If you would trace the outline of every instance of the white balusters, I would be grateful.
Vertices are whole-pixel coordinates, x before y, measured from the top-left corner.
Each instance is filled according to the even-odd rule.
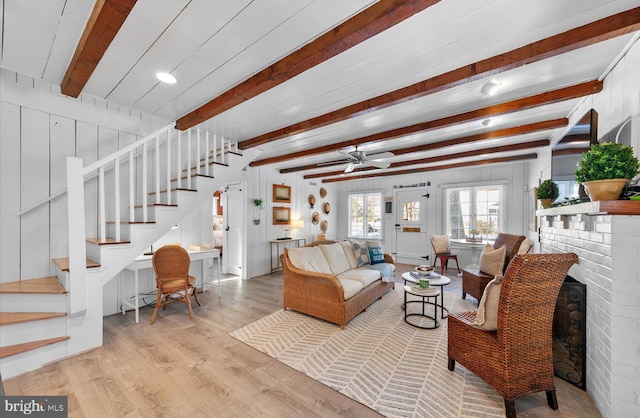
[[[115,221],[115,241],[120,242],[121,235],[120,212],[120,158],[116,158],[114,162],[114,191]],[[105,226],[106,228],[106,221]]]
[[[155,157],[154,161],[155,171],[155,186],[156,200],[156,204],[161,204],[160,189],[160,142],[159,135],[156,135],[155,140]]]
[[[100,243],[106,241],[106,228],[105,205],[104,175],[104,166],[100,166],[99,170],[98,179],[98,209],[99,211],[98,218],[99,234],[98,239]]]
[[[191,159],[192,151],[191,134],[192,130],[191,129],[188,131],[187,140],[187,188],[191,190],[191,164],[192,166]]]
[[[171,140],[170,142],[171,133],[169,130],[167,133],[166,149],[167,148],[166,171],[166,178],[167,200],[167,204],[171,206],[171,148]]]
[[[209,144],[209,131],[206,131],[205,136],[205,159],[204,163],[205,167],[205,175],[209,176],[209,155],[210,151]]]
[[[148,199],[147,178],[147,146],[148,142],[143,143],[142,158],[142,202],[143,222],[146,223],[148,222],[148,212],[147,203]]]
[[[201,133],[200,129],[197,129],[196,133],[197,135],[196,139],[197,143],[196,148],[196,174],[200,174],[200,169],[201,163],[200,165],[201,151]]]
[[[178,189],[182,187],[181,185],[182,181],[182,131],[178,131],[177,144],[177,187]]]
[[[133,149],[129,151],[129,222],[135,222],[135,200],[134,179],[135,179],[134,174],[135,173],[134,166],[134,154]]]

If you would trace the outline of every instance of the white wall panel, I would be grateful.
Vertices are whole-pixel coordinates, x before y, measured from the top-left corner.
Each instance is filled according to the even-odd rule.
[[[54,115],[50,115],[50,140],[51,144],[50,155],[50,196],[62,190],[66,190],[67,185],[66,172],[66,158],[75,154],[75,120]],[[50,218],[56,221],[50,223],[50,258],[61,258],[68,257],[68,240],[67,197],[66,194],[50,202]],[[54,274],[54,269],[52,265],[50,274]]]
[[[20,193],[21,210],[24,210],[38,202],[49,197],[49,114],[29,109],[22,109],[20,144],[21,142]],[[20,243],[21,253],[21,279],[47,276],[49,272],[50,261],[49,252],[49,205],[45,204],[22,216],[20,221],[21,225]]]
[[[15,244],[20,241],[20,221],[17,215],[20,210],[20,184],[19,180],[20,168],[20,108],[15,105],[0,102],[0,232],[0,283],[14,281],[20,279],[20,246]]]

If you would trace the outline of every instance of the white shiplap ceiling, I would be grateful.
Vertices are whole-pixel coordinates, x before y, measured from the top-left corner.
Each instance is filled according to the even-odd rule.
[[[374,0],[138,0],[85,86],[83,92],[173,121],[178,119],[374,4]],[[638,0],[538,0],[529,2],[460,0],[443,0],[340,54],[202,123],[202,127],[240,142],[357,103],[639,6]],[[631,33],[390,107],[314,129],[259,146],[264,152],[258,159],[276,157],[421,123],[602,78],[621,53],[639,38],[637,33]],[[2,0],[1,67],[60,85],[95,2],[91,0]],[[537,122],[567,117],[581,99],[572,99],[496,117],[491,128],[475,121],[362,145],[358,148],[371,153],[388,151]],[[477,159],[483,159],[482,148],[550,138],[553,129],[524,135],[473,142],[420,153],[398,155],[388,161],[397,162],[478,149]],[[340,159],[344,156],[336,150],[272,164],[277,169]],[[499,94],[489,97],[479,91],[489,79],[501,83]],[[171,72],[179,81],[174,85],[161,84],[154,76],[157,71]],[[491,157],[526,155],[540,149],[501,152]],[[340,166],[301,172],[308,174],[339,170]]]

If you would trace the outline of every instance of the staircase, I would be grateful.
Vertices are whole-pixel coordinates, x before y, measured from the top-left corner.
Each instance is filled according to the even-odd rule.
[[[4,379],[41,367],[46,364],[101,346],[103,329],[103,287],[126,266],[212,195],[218,189],[243,176],[242,170],[258,155],[259,150],[251,150],[241,154],[231,141],[197,130],[177,132],[172,124],[101,160],[83,168],[81,160],[69,157],[67,162],[69,235],[59,239],[69,239],[69,258],[51,260],[57,275],[0,284],[0,373]],[[84,203],[85,180],[97,177],[98,206],[90,216],[91,225],[97,223],[98,237],[87,237],[85,225],[86,206],[91,204],[91,197]]]

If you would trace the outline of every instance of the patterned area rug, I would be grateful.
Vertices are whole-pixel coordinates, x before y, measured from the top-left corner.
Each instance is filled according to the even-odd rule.
[[[395,290],[388,293],[348,323],[343,331],[336,325],[297,312],[280,310],[231,333],[235,338],[388,417],[504,417],[504,401],[495,391],[474,375],[457,363],[454,373],[447,370],[447,319],[441,320],[439,329],[421,330],[404,322],[402,286],[398,285]],[[459,294],[445,292],[444,303],[453,312],[475,310],[475,305],[460,298]],[[416,304],[410,304],[410,313],[421,308]],[[425,325],[431,325],[433,321],[425,319]]]

